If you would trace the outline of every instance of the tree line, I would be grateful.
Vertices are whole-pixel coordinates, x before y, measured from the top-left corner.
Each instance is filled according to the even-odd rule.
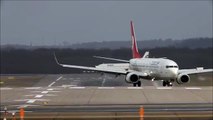
[[[81,70],[71,69],[67,68],[63,68],[56,64],[53,53],[55,53],[60,63],[81,65],[92,66],[103,63],[112,63],[116,61],[112,61],[94,58],[93,56],[100,56],[111,57],[128,60],[132,57],[130,48],[113,49],[115,50],[107,49],[70,49],[62,48],[64,49],[50,48],[40,48],[38,49],[1,49],[1,74],[48,74],[79,73],[83,71]],[[177,62],[180,68],[194,68],[200,66],[207,68],[212,68],[212,48],[196,48],[198,49],[180,48],[167,47],[163,48],[159,48],[147,49],[139,50],[142,55],[146,51],[150,51],[150,57],[156,57],[154,58],[162,57],[166,57],[173,60]]]

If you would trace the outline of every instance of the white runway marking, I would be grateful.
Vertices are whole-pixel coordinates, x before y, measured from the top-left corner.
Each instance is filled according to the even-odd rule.
[[[43,94],[43,96],[56,96],[58,95],[50,94]],[[37,96],[35,94],[31,94],[27,95],[23,95],[28,97]]]
[[[8,113],[18,113],[20,111],[18,110],[11,110],[13,111],[8,111]],[[30,113],[34,111],[32,111],[25,111],[23,112]],[[18,108],[19,110],[19,107]],[[20,108],[21,108],[21,107],[20,106]]]
[[[157,87],[157,89],[172,89],[172,87]]]
[[[56,96],[58,95],[51,94],[47,94],[44,96]]]
[[[50,91],[43,91],[40,93],[45,94],[46,94]]]
[[[59,86],[64,88],[71,87],[75,87],[77,85],[61,85],[63,86]]]
[[[103,79],[101,86],[105,86],[104,85],[106,81],[106,74],[104,74]]]
[[[53,82],[49,85],[47,86],[50,87],[57,82]]]
[[[61,75],[60,77],[55,80],[55,81],[48,85],[48,87],[51,87],[53,85],[63,77]]]
[[[50,92],[62,92],[60,91],[47,91]]]
[[[56,81],[59,81],[62,77],[61,75]]]
[[[29,100],[25,103],[33,103],[37,100],[31,99],[33,100]]]
[[[21,105],[16,108],[25,108],[29,106],[30,105]]]
[[[71,89],[85,89],[85,87],[68,87]]]
[[[144,89],[141,87],[127,87],[127,89]]]
[[[198,90],[202,89],[201,88],[195,87],[186,87],[185,89]]]
[[[26,104],[23,104],[19,105],[11,105],[13,106],[17,106],[18,109],[21,108],[25,108],[29,106],[41,106],[39,105],[34,105]],[[20,111],[16,111],[18,112]],[[27,112],[27,111],[26,110],[26,112]]]
[[[104,77],[104,81],[103,79],[101,86],[104,86],[106,79]]]
[[[27,87],[24,89],[31,89],[29,90],[34,89],[40,89],[42,87]]]
[[[37,92],[44,94],[46,94],[50,92],[62,92],[60,91],[32,91],[30,92],[34,92],[39,93]]]
[[[18,100],[13,100],[16,101],[26,101],[27,104],[29,104],[33,103],[37,101],[50,101],[47,99],[22,99]]]
[[[2,87],[4,88],[0,88],[0,90],[12,90],[14,88]]]
[[[34,101],[32,100],[41,101],[49,101],[49,99],[18,99],[13,101]]]
[[[56,90],[60,90],[64,88],[58,88],[62,86],[56,86],[58,87],[54,86],[54,87],[48,88],[46,89],[49,91]]]
[[[114,87],[98,87],[98,89],[114,89]]]
[[[43,95],[36,95],[35,98],[39,98],[43,97]]]

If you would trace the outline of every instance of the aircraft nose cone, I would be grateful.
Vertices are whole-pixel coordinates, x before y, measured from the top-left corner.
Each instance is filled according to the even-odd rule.
[[[178,71],[177,69],[171,69],[171,71],[170,72],[173,77],[177,77]]]

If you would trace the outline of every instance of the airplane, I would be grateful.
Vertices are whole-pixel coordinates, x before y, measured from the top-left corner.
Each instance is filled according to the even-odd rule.
[[[127,83],[131,83],[135,87],[141,87],[141,79],[146,80],[156,81],[159,80],[163,81],[162,84],[164,86],[172,86],[175,81],[179,84],[188,83],[190,82],[190,76],[188,75],[195,74],[209,72],[213,72],[213,69],[203,69],[203,67],[198,67],[194,69],[180,69],[175,61],[165,58],[166,57],[160,58],[149,58],[149,54],[148,50],[141,58],[141,56],[138,50],[135,34],[134,27],[134,25],[132,21],[130,21],[130,26],[132,45],[132,59],[128,60],[98,56],[93,56],[100,59],[104,59],[118,61],[123,63],[117,63],[101,64],[94,67],[81,66],[64,64],[59,63],[54,53],[54,57],[57,64],[63,67],[70,68],[80,69],[94,71],[105,73],[109,73],[117,75],[125,75],[125,80]]]

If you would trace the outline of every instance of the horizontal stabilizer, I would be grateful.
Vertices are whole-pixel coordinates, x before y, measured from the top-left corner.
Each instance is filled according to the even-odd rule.
[[[149,58],[149,51],[146,51],[142,58]]]
[[[129,63],[129,60],[118,59],[114,58],[107,57],[97,56],[93,56],[93,57],[101,59],[112,60],[114,61],[125,62]]]

